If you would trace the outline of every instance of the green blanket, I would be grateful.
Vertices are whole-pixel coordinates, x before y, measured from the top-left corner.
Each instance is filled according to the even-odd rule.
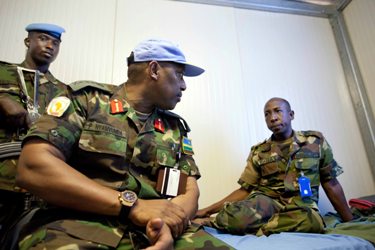
[[[354,210],[353,214],[355,214],[357,218],[349,222],[343,222],[337,214],[331,213],[326,214],[323,218],[326,224],[325,233],[328,234],[340,234],[359,237],[367,240],[375,244],[375,211],[370,211],[372,212],[367,211],[365,212],[357,210]]]

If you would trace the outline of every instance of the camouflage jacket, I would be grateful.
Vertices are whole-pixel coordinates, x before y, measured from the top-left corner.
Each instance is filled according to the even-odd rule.
[[[162,198],[155,188],[157,179],[158,169],[176,166],[185,174],[199,178],[200,174],[192,156],[192,152],[183,152],[182,141],[190,129],[182,118],[172,112],[156,109],[143,124],[138,118],[135,111],[126,100],[124,85],[117,86],[92,82],[79,81],[69,85],[72,89],[71,103],[69,107],[61,117],[45,115],[31,128],[27,138],[36,136],[48,141],[60,149],[67,159],[69,164],[90,178],[105,186],[118,190],[130,189],[138,193],[139,198]],[[112,105],[120,105],[114,110]]]
[[[343,172],[341,167],[334,160],[331,148],[328,143],[320,132],[312,131],[294,131],[294,135],[290,143],[287,157],[285,157],[276,143],[270,139],[252,147],[250,154],[247,160],[247,165],[238,182],[243,188],[268,195],[273,198],[276,198],[284,204],[295,204],[301,206],[306,206],[317,208],[317,204],[319,197],[319,189],[320,183],[334,178]],[[310,179],[312,193],[312,197],[302,199],[299,193],[298,179],[302,174]]]
[[[0,62],[0,96],[6,96],[23,105],[26,110],[26,102],[27,94],[33,101],[34,95],[34,81],[35,73],[24,68],[24,63],[17,65],[4,62]],[[38,104],[39,104],[38,113],[42,114],[50,100],[56,95],[65,91],[67,86],[58,80],[49,72],[45,74],[40,74],[39,83],[40,81],[39,89]],[[7,156],[6,157],[5,150],[0,151],[0,189],[18,191],[18,188],[14,184],[15,174],[18,157],[17,155]],[[6,149],[11,142],[20,142],[25,135],[26,135],[27,129],[7,126],[4,121],[4,117],[0,114],[0,149]],[[26,87],[26,91],[22,90],[22,81],[24,81]]]

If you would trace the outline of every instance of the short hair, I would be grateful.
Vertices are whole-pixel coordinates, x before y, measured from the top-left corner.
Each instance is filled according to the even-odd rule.
[[[138,81],[140,76],[144,77],[143,76],[142,74],[143,72],[144,71],[148,64],[148,62],[133,62],[129,63],[129,58],[132,56],[129,56],[128,59],[128,65],[127,76],[129,80],[134,80]]]
[[[266,106],[270,101],[279,101],[283,102],[286,106],[288,111],[291,111],[292,110],[291,107],[290,103],[285,99],[283,98],[278,97],[274,97],[270,99],[266,102]]]

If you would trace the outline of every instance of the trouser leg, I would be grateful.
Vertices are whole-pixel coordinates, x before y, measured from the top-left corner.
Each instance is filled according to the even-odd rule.
[[[224,208],[219,212],[215,219],[213,223],[217,228],[227,231],[230,233],[235,234],[256,233],[261,226],[265,223],[276,213],[282,208],[281,204],[268,197],[264,195],[254,195],[245,200],[225,204]]]

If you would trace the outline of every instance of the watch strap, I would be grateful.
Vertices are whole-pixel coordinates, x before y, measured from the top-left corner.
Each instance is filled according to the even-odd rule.
[[[121,209],[119,214],[119,218],[121,222],[129,222],[129,214],[132,207],[128,206],[121,205]]]

